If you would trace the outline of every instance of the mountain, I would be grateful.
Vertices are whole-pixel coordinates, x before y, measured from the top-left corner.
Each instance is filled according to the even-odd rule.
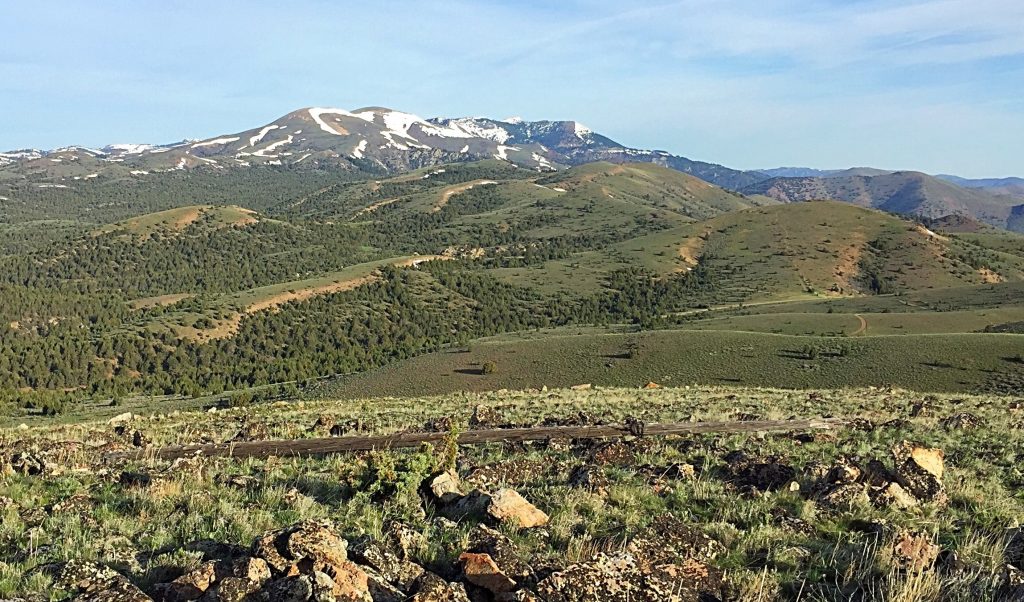
[[[538,171],[550,171],[596,161],[656,163],[734,190],[764,179],[763,175],[692,160],[662,151],[630,148],[597,133],[575,121],[525,121],[513,119],[503,121],[486,118],[424,119],[412,114],[380,107],[370,107],[354,110],[312,107],[294,111],[268,124],[240,132],[158,146],[143,144],[114,144],[98,149],[71,147],[50,151],[16,151],[0,155],[0,179],[24,177],[61,181],[100,177],[144,177],[156,172],[203,169],[214,170],[258,166],[331,167],[354,171],[393,173],[436,165],[493,158]]]
[[[781,168],[763,169],[757,171],[769,177],[827,177],[864,176],[871,176],[882,175],[891,173],[893,171],[867,167],[857,167],[839,170],[822,170],[810,168],[798,167],[779,167]]]
[[[1016,177],[1001,178],[971,179],[945,174],[940,174],[935,177],[958,185],[962,187],[969,188],[983,189],[990,192],[1024,197],[1024,178]]]
[[[872,176],[858,176],[772,178],[741,189],[744,194],[760,194],[785,202],[830,199],[841,200],[865,207],[871,207],[890,212],[924,217],[933,219],[955,214],[966,215],[995,226],[1006,228],[1010,226],[1011,210],[1018,202],[1009,197],[992,194],[984,190],[964,188],[938,178],[920,172],[904,171]]]

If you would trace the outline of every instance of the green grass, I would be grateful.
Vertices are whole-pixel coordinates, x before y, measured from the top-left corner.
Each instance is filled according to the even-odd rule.
[[[674,385],[715,384],[781,387],[794,389],[869,386],[896,386],[922,391],[976,391],[987,387],[997,389],[1024,382],[1024,366],[1012,360],[1024,346],[1024,336],[1003,334],[959,334],[850,337],[793,336],[748,332],[673,330],[599,334],[590,330],[583,333],[543,332],[474,342],[467,347],[439,352],[406,360],[377,370],[344,378],[330,387],[328,395],[345,397],[440,394],[463,390],[476,391],[568,386],[583,383],[606,386],[640,386],[649,381]],[[495,361],[498,371],[485,376],[478,373],[484,361]],[[822,351],[814,360],[805,356],[808,346]]]

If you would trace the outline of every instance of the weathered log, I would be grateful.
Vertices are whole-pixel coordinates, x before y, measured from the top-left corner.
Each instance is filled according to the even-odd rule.
[[[112,453],[105,455],[106,460],[172,459],[195,456],[226,456],[239,458],[294,457],[309,457],[359,451],[416,447],[423,443],[441,442],[448,434],[443,432],[403,432],[389,435],[332,437],[289,440],[272,440],[177,446]],[[656,436],[719,433],[742,433],[775,432],[836,429],[845,425],[846,420],[834,419],[692,422],[661,424],[655,423],[643,425],[642,436]],[[460,433],[457,440],[461,446],[495,442],[559,439],[597,439],[638,434],[636,423],[627,425],[565,426],[472,430]]]

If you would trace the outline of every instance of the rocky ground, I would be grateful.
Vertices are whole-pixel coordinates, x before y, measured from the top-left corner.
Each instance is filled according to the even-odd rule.
[[[926,396],[900,391],[789,392],[734,389],[650,389],[467,394],[427,400],[300,403],[152,416],[123,415],[107,422],[6,431],[0,442],[6,472],[1,481],[0,596],[29,600],[466,600],[625,601],[798,600],[1024,600],[1023,401],[1011,398]],[[104,453],[172,444],[431,430],[455,434],[463,428],[727,419],[765,419],[839,415],[855,418],[847,429],[831,432],[576,440],[457,447],[450,436],[437,446],[303,459],[188,458],[170,461],[104,461]]]

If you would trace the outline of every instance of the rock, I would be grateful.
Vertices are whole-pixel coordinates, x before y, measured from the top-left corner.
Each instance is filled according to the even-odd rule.
[[[583,383],[579,384],[573,385],[569,389],[576,391],[584,391],[589,390],[593,387],[591,383]]]
[[[940,549],[937,545],[933,544],[929,536],[917,533],[903,532],[897,536],[893,545],[893,558],[897,565],[904,570],[919,572],[931,568],[938,557]]]
[[[611,555],[600,554],[590,562],[575,564],[542,580],[537,586],[537,593],[540,599],[550,602],[586,602],[599,600],[603,602],[695,602],[699,600],[715,599],[721,592],[724,581],[720,572],[694,559],[689,559],[680,564],[661,565],[650,571],[641,569],[633,555],[626,553],[619,553]]]
[[[313,432],[326,432],[330,433],[335,425],[335,420],[330,416],[326,414],[320,414],[310,430]]]
[[[1018,527],[1007,530],[1006,537],[1006,544],[1004,554],[1006,563],[1024,571],[1024,527]]]
[[[175,602],[197,600],[209,589],[216,579],[217,562],[209,561],[204,563],[198,568],[175,579],[169,583],[159,585],[156,589],[161,599],[165,602]]]
[[[517,584],[502,572],[492,558],[487,553],[477,553],[465,552],[459,556],[458,561],[462,568],[466,581],[483,588],[493,593],[511,592]]]
[[[472,517],[482,519],[487,518],[487,511],[491,501],[491,496],[485,492],[479,489],[473,489],[467,494],[448,506],[442,507],[441,509],[445,517],[455,520],[461,520]]]
[[[369,591],[368,574],[350,561],[344,561],[339,565],[327,568],[334,569],[330,574],[331,581],[333,586],[330,590],[334,597],[327,599],[348,602],[374,602]]]
[[[735,451],[726,455],[724,459],[727,463],[726,472],[726,480],[743,490],[757,492],[778,491],[788,486],[797,476],[796,470],[790,466],[782,462],[780,458],[773,456],[765,458],[752,458],[741,451]]]
[[[328,522],[310,520],[301,522],[287,528],[269,533],[256,540],[253,549],[254,556],[263,559],[276,573],[287,573],[298,567],[298,572],[306,574],[316,570],[331,574],[335,571],[348,570],[350,564],[347,559],[347,542],[336,533]]]
[[[131,421],[134,417],[131,412],[124,412],[113,417],[108,420],[107,423],[112,425],[119,424]]]
[[[61,569],[56,579],[57,584],[64,588],[76,592],[75,600],[86,602],[152,602],[152,599],[121,574],[107,567],[93,563],[78,561],[69,561]]]
[[[514,490],[505,488],[499,490],[490,496],[486,509],[487,514],[499,523],[509,523],[517,525],[523,528],[530,528],[546,525],[549,519],[548,515],[529,502]]]
[[[885,506],[893,506],[902,509],[910,508],[919,505],[919,500],[905,490],[899,483],[893,482],[887,485],[880,491],[875,499],[877,504]]]
[[[529,578],[532,573],[530,566],[521,560],[512,540],[499,531],[480,523],[469,535],[469,545],[465,552],[476,553],[482,553],[489,556],[501,572],[520,584]]]
[[[12,469],[16,472],[24,475],[31,476],[40,475],[47,471],[50,467],[49,463],[41,456],[28,452],[19,452],[12,456],[9,463]]]
[[[870,503],[870,499],[868,495],[866,485],[859,483],[846,483],[833,486],[820,493],[817,498],[818,502],[824,506],[836,509],[850,509],[862,505],[866,505]]]
[[[422,567],[408,560],[401,558],[377,541],[367,540],[355,543],[351,550],[352,555],[362,564],[372,568],[385,582],[395,586],[404,592],[410,591],[416,581],[425,571]]]
[[[609,480],[600,466],[590,465],[580,465],[573,469],[569,476],[568,481],[569,486],[576,488],[580,488],[603,495],[609,484]]]
[[[307,575],[296,575],[273,581],[266,589],[267,599],[277,602],[306,602],[312,597],[314,592],[313,579]]]
[[[650,381],[641,388],[649,390],[655,389],[659,389],[662,386],[653,381]]]
[[[904,441],[892,450],[895,461],[895,471],[896,481],[909,493],[921,500],[942,503],[947,500],[941,480],[944,473],[943,451],[939,449],[922,447]]]
[[[426,547],[427,541],[423,534],[410,526],[400,522],[395,521],[388,524],[385,529],[385,537],[400,558],[408,560],[413,553]]]
[[[470,602],[465,587],[460,583],[449,583],[440,577],[432,573],[425,573],[418,581],[416,585],[416,594],[411,598],[411,602]]]
[[[464,496],[461,491],[461,484],[458,475],[451,471],[444,471],[428,478],[423,485],[423,489],[428,495],[431,501],[443,505],[448,505],[454,503]]]
[[[642,569],[664,564],[680,564],[689,559],[705,562],[713,560],[725,552],[724,547],[716,540],[710,537],[695,527],[684,523],[671,514],[663,514],[654,518],[650,526],[632,539],[626,547],[626,551],[633,555]]]
[[[631,466],[637,464],[637,452],[649,451],[651,444],[649,438],[632,441],[615,440],[597,444],[590,451],[590,458],[593,463],[600,465]]]
[[[135,488],[148,487],[153,481],[152,476],[147,473],[141,472],[123,471],[118,480],[119,484],[127,488]]]
[[[474,407],[473,412],[469,421],[469,425],[474,428],[496,428],[502,425],[504,421],[500,413],[495,409],[485,405],[479,404]]]
[[[941,421],[941,425],[948,430],[968,430],[978,428],[983,425],[983,421],[975,415],[968,412],[959,412],[946,418]]]

